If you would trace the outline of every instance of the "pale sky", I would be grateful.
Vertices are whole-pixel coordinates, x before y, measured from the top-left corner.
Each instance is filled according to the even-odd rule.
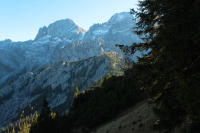
[[[13,41],[22,41],[33,40],[38,32],[40,27],[47,26],[52,23],[58,20],[69,18],[76,22],[80,26],[86,30],[95,23],[103,23],[109,20],[110,17],[116,13],[125,12],[129,12],[131,8],[137,9],[138,0],[0,0],[0,41],[7,39],[11,39]]]

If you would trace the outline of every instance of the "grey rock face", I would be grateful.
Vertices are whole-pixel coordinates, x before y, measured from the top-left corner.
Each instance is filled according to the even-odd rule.
[[[33,41],[19,42],[5,41],[1,41],[3,42],[0,42],[0,79],[0,89],[4,84],[8,84],[12,82],[19,76],[24,73],[28,71],[31,71],[30,66],[29,68],[30,61],[26,58],[25,53],[28,47],[31,43]]]
[[[38,33],[35,39],[36,40],[46,35],[50,35],[54,37],[59,37],[61,39],[65,39],[63,38],[74,41],[79,40],[81,40],[83,38],[86,31],[87,30],[85,30],[76,24],[73,20],[69,19],[64,19],[66,20],[60,20],[53,23],[48,26],[48,27],[47,29],[45,25],[43,28],[40,28]]]
[[[57,21],[51,24],[47,27],[40,28],[38,33],[34,41],[18,42],[13,42],[10,40],[0,41],[0,92],[0,107],[1,111],[0,116],[0,127],[5,125],[18,115],[20,109],[25,108],[27,113],[29,103],[34,104],[39,102],[37,101],[42,101],[42,93],[48,93],[48,98],[51,107],[62,112],[69,108],[73,102],[75,87],[77,86],[81,91],[85,89],[95,81],[104,76],[106,73],[112,71],[108,69],[109,65],[117,66],[111,63],[111,60],[104,54],[112,51],[118,54],[123,54],[115,45],[116,43],[130,45],[134,42],[142,42],[142,40],[130,30],[135,26],[135,22],[133,16],[128,13],[119,13],[112,16],[109,21],[102,24],[93,24],[87,32],[70,19]],[[41,106],[37,106],[35,110],[39,110]],[[29,115],[30,113],[25,114]]]
[[[111,62],[109,54],[103,54],[98,56],[93,57],[83,60],[75,62],[63,62],[55,66],[51,67],[47,67],[41,70],[34,73],[30,72],[22,75],[14,82],[8,85],[6,85],[1,89],[0,98],[1,103],[0,104],[1,111],[0,116],[1,121],[0,126],[4,126],[6,123],[11,122],[11,120],[17,117],[21,109],[25,109],[24,110],[27,116],[28,115],[41,108],[42,95],[45,93],[50,104],[50,107],[57,110],[61,113],[63,113],[70,107],[73,102],[74,94],[76,86],[82,91],[90,87],[91,84],[95,83],[95,80],[105,76],[107,72],[111,73],[114,69],[119,71],[117,67],[113,69],[108,66],[112,66],[117,63],[117,58],[115,62]],[[34,107],[34,111],[29,108],[28,107],[30,103]],[[60,108],[61,105],[65,107],[65,109]]]
[[[91,41],[95,39],[95,38],[102,39],[106,42],[110,42],[127,45],[131,45],[134,42],[138,43],[143,41],[135,34],[131,31],[132,28],[136,26],[135,23],[134,18],[131,14],[127,12],[122,12],[124,13],[117,13],[110,18],[109,21],[102,24],[95,24],[92,26],[90,28],[86,33],[83,39],[83,41]]]
[[[1,52],[0,65],[1,65],[0,72],[1,73],[0,80],[0,85],[2,88],[2,84],[6,82],[9,83],[11,82],[21,74],[28,72],[34,72],[46,66],[52,66],[57,64],[63,61],[74,61],[79,60],[100,54],[111,51],[114,51],[120,54],[122,54],[120,50],[114,46],[116,43],[130,45],[134,42],[141,42],[141,40],[138,36],[131,32],[131,28],[135,26],[135,22],[133,16],[126,12],[122,13],[118,13],[112,16],[109,21],[102,24],[95,24],[86,32],[83,28],[79,27],[76,23],[69,19],[57,21],[51,24],[47,27],[40,28],[35,40],[34,41],[18,42],[13,42],[9,39],[0,42],[0,48]]]
[[[46,35],[47,35],[47,27],[45,25],[44,27],[39,29],[38,34],[36,36],[35,40],[36,40]]]

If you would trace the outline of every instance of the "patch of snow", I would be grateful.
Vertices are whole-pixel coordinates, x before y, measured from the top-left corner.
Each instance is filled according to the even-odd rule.
[[[72,43],[72,40],[66,38],[62,39],[67,42]]]
[[[100,35],[98,34],[102,35],[103,33],[103,35],[107,33],[109,31],[107,30],[97,30],[92,32],[96,35]]]
[[[43,41],[39,42],[38,40],[37,45],[40,44],[45,44],[49,42],[50,41]]]
[[[52,37],[51,35],[47,35],[39,39],[39,41],[48,40]]]
[[[56,37],[53,38],[53,39],[58,42],[62,41],[60,38]]]

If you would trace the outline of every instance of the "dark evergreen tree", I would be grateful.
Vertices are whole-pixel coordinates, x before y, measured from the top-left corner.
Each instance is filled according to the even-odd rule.
[[[45,95],[44,98],[44,102],[43,100],[42,108],[38,117],[37,120],[36,124],[34,123],[31,127],[30,133],[52,133],[56,131],[53,129],[55,129],[53,120],[51,114],[51,110],[49,106],[48,107],[48,103]],[[35,114],[35,118],[37,115],[38,114]]]
[[[200,0],[178,0],[174,1],[162,0],[146,0],[142,1],[139,1],[139,11],[131,10],[131,13],[135,15],[138,27],[133,28],[138,35],[142,35],[142,39],[146,42],[137,44],[135,43],[130,47],[126,47],[122,45],[117,45],[126,53],[130,52],[134,54],[136,50],[152,50],[141,58],[138,57],[138,62],[133,65],[132,71],[137,78],[137,86],[148,91],[150,93],[151,99],[150,103],[158,117],[158,120],[153,127],[154,129],[169,132],[187,117],[184,116],[189,116],[192,122],[193,128],[190,129],[191,132],[200,132],[197,125],[200,125],[200,87],[200,61],[200,9]]]
[[[47,96],[44,96],[44,100],[42,106],[42,110],[41,108],[40,115],[38,117],[38,122],[43,122],[51,119],[51,110],[49,106],[48,107],[48,103],[46,97]]]

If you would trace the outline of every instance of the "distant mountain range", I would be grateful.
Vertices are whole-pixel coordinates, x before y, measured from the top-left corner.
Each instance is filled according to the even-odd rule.
[[[50,106],[55,110],[57,110],[61,113],[65,112],[70,107],[73,102],[75,87],[78,87],[82,91],[86,89],[97,80],[104,76],[108,72],[112,74],[118,75],[122,74],[121,69],[120,58],[123,53],[114,45],[117,43],[126,45],[130,45],[134,42],[142,42],[142,40],[130,30],[135,26],[134,16],[127,12],[122,13],[117,13],[110,18],[107,22],[100,24],[95,24],[87,31],[80,27],[71,19],[60,20],[53,23],[46,27],[40,28],[34,40],[31,40],[23,42],[13,42],[9,40],[0,41],[0,110],[1,108],[0,117],[0,127],[4,126],[10,122],[14,121],[19,118],[20,110],[24,108],[25,115],[29,115],[35,111],[39,111],[44,92],[46,93]],[[29,107],[29,104],[35,107],[32,111]],[[141,54],[139,51],[137,54]]]

